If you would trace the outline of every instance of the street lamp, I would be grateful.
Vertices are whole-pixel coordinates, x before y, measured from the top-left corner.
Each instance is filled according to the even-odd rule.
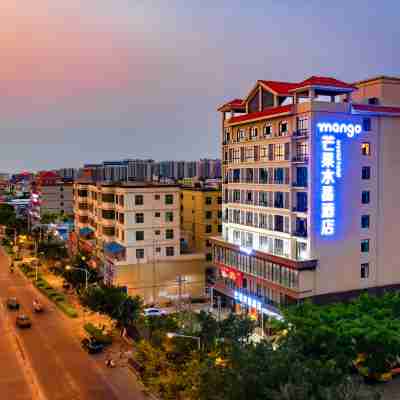
[[[72,269],[84,271],[85,273],[85,288],[87,291],[88,287],[88,277],[89,273],[88,270],[81,268],[77,267],[73,267],[68,265],[64,268],[67,270],[72,270]]]
[[[166,335],[169,339],[177,337],[188,338],[193,339],[197,341],[198,349],[200,352],[201,348],[201,341],[200,337],[194,336],[186,335],[170,332],[169,331]]]

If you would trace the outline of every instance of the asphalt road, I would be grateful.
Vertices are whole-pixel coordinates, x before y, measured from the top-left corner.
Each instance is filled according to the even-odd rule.
[[[12,275],[9,271],[8,261],[2,249],[0,249],[0,315],[0,323],[3,331],[0,337],[0,388],[1,398],[9,400],[29,399],[48,400],[114,400],[122,397],[116,395],[111,384],[107,381],[105,373],[95,360],[97,356],[90,356],[81,349],[78,339],[73,333],[70,321],[56,309],[54,305],[38,293],[34,287],[16,270]],[[5,304],[7,297],[16,297],[22,306],[21,311],[29,315],[33,320],[32,328],[24,330],[16,328],[15,323],[16,311],[7,311]],[[33,314],[32,309],[33,298],[39,298],[45,307],[45,312],[41,314]],[[123,399],[133,398],[127,392]]]

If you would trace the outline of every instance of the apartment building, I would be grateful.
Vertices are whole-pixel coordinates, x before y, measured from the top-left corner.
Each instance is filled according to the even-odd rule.
[[[318,303],[351,297],[365,290],[377,292],[387,289],[400,288],[396,231],[400,221],[397,202],[399,187],[396,183],[400,168],[400,78],[378,77],[351,84],[331,78],[314,76],[301,82],[258,81],[245,98],[232,100],[218,109],[221,113],[221,146],[223,162],[223,236],[213,239],[213,259],[219,271],[219,279],[215,288],[238,308],[245,308],[251,311],[276,312],[276,306],[293,303],[311,297]]]
[[[178,186],[147,183],[103,184],[95,184],[75,183],[75,227],[77,236],[88,237],[95,240],[96,255],[103,265],[105,282],[126,287],[129,293],[142,295],[146,302],[150,303],[177,297],[179,289],[179,281],[185,282],[184,291],[188,296],[200,297],[204,291],[204,270],[203,263],[204,257],[200,254],[181,255],[180,246],[180,194]]]
[[[68,215],[73,215],[73,186],[71,182],[64,182],[60,181],[52,184],[46,185],[42,185],[40,189],[41,213],[42,215],[46,213],[52,213]]]
[[[181,223],[182,237],[185,238],[185,243],[189,251],[201,252],[205,254],[205,259],[207,266],[212,265],[212,246],[210,238],[214,236],[219,235],[222,231],[222,193],[220,188],[194,187],[183,186],[181,190]]]

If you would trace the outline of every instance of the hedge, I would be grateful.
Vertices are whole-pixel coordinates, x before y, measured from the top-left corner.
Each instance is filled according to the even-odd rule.
[[[78,317],[78,314],[75,308],[71,305],[65,301],[56,301],[55,303],[58,308],[62,311],[68,316],[72,318],[74,318]]]
[[[102,330],[96,327],[92,324],[87,322],[84,326],[85,331],[98,342],[103,344],[106,345],[110,345],[112,342],[112,337],[103,333]]]

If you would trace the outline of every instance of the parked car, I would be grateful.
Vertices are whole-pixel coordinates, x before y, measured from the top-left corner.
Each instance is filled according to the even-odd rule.
[[[31,320],[28,315],[22,314],[20,315],[18,315],[16,319],[16,323],[17,327],[22,328],[30,328],[32,324]]]
[[[148,308],[144,309],[144,315],[147,316],[162,316],[167,314],[164,310],[157,308]]]
[[[8,298],[7,303],[7,308],[11,310],[19,310],[20,306],[20,305],[15,297],[10,297],[12,298]]]
[[[82,347],[90,354],[94,354],[102,352],[104,348],[104,345],[92,339],[84,338],[81,342]]]

